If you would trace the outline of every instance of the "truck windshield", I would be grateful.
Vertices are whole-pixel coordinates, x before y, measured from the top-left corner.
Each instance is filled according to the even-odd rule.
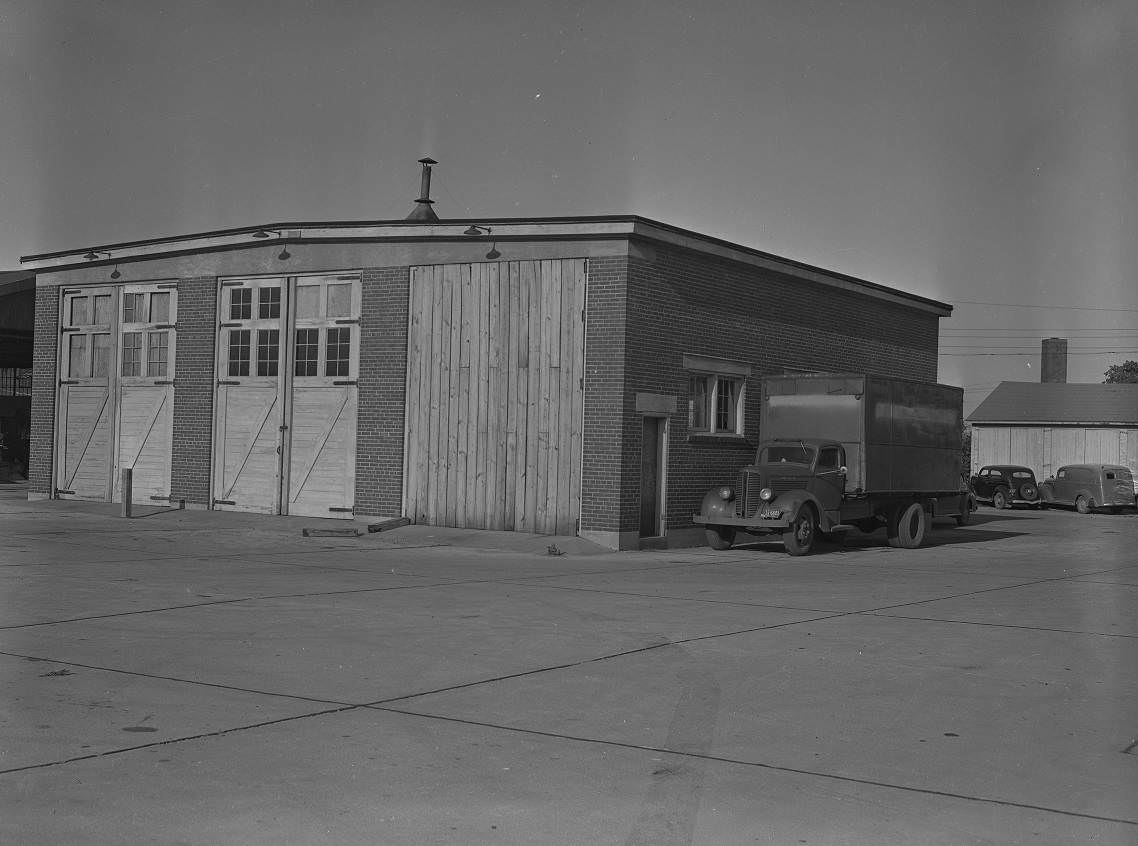
[[[760,449],[759,456],[759,463],[790,463],[806,465],[812,464],[816,451],[811,447],[801,444],[786,444],[765,446]]]

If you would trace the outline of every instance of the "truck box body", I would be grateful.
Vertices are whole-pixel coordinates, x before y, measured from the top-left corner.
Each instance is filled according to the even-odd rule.
[[[768,377],[763,380],[760,425],[760,439],[822,439],[838,441],[845,447],[847,464],[846,491],[870,494],[901,492],[943,492],[959,490],[961,468],[962,388],[936,384],[856,374],[816,374]]]

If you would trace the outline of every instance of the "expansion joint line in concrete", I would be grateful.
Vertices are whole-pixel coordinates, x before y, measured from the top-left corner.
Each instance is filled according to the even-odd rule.
[[[1064,816],[1138,827],[1138,820],[1093,814],[1001,799],[925,788],[839,774],[721,756],[597,738],[591,738],[454,717],[423,713],[409,710],[376,705],[368,708],[413,717],[578,743],[604,746],[676,756],[685,758],[785,773],[905,792],[997,806],[1023,809]]]

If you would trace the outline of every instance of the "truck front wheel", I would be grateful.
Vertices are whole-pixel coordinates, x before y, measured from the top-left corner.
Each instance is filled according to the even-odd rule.
[[[897,548],[914,549],[919,547],[923,541],[927,528],[927,516],[920,502],[913,502],[906,505],[901,505],[896,507],[891,514],[888,529],[888,540],[890,545]]]
[[[785,549],[791,556],[799,556],[808,555],[813,551],[817,536],[817,518],[812,506],[808,504],[802,504],[799,508],[789,528],[783,532],[782,537]]]
[[[715,550],[725,550],[730,548],[735,538],[736,528],[728,526],[708,526],[705,531],[708,545]]]

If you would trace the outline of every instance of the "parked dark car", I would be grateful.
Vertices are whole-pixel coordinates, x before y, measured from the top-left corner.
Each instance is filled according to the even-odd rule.
[[[1088,513],[1094,510],[1105,509],[1117,513],[1123,508],[1138,507],[1132,473],[1127,467],[1119,465],[1099,464],[1078,464],[1061,467],[1054,476],[1044,481],[1041,486],[1042,497],[1046,505],[1072,506],[1080,513]]]
[[[971,486],[977,500],[983,503],[990,504],[998,509],[1010,508],[1014,505],[1024,505],[1034,508],[1040,507],[1040,494],[1034,473],[1030,468],[1016,465],[992,465],[983,467],[971,479]]]

